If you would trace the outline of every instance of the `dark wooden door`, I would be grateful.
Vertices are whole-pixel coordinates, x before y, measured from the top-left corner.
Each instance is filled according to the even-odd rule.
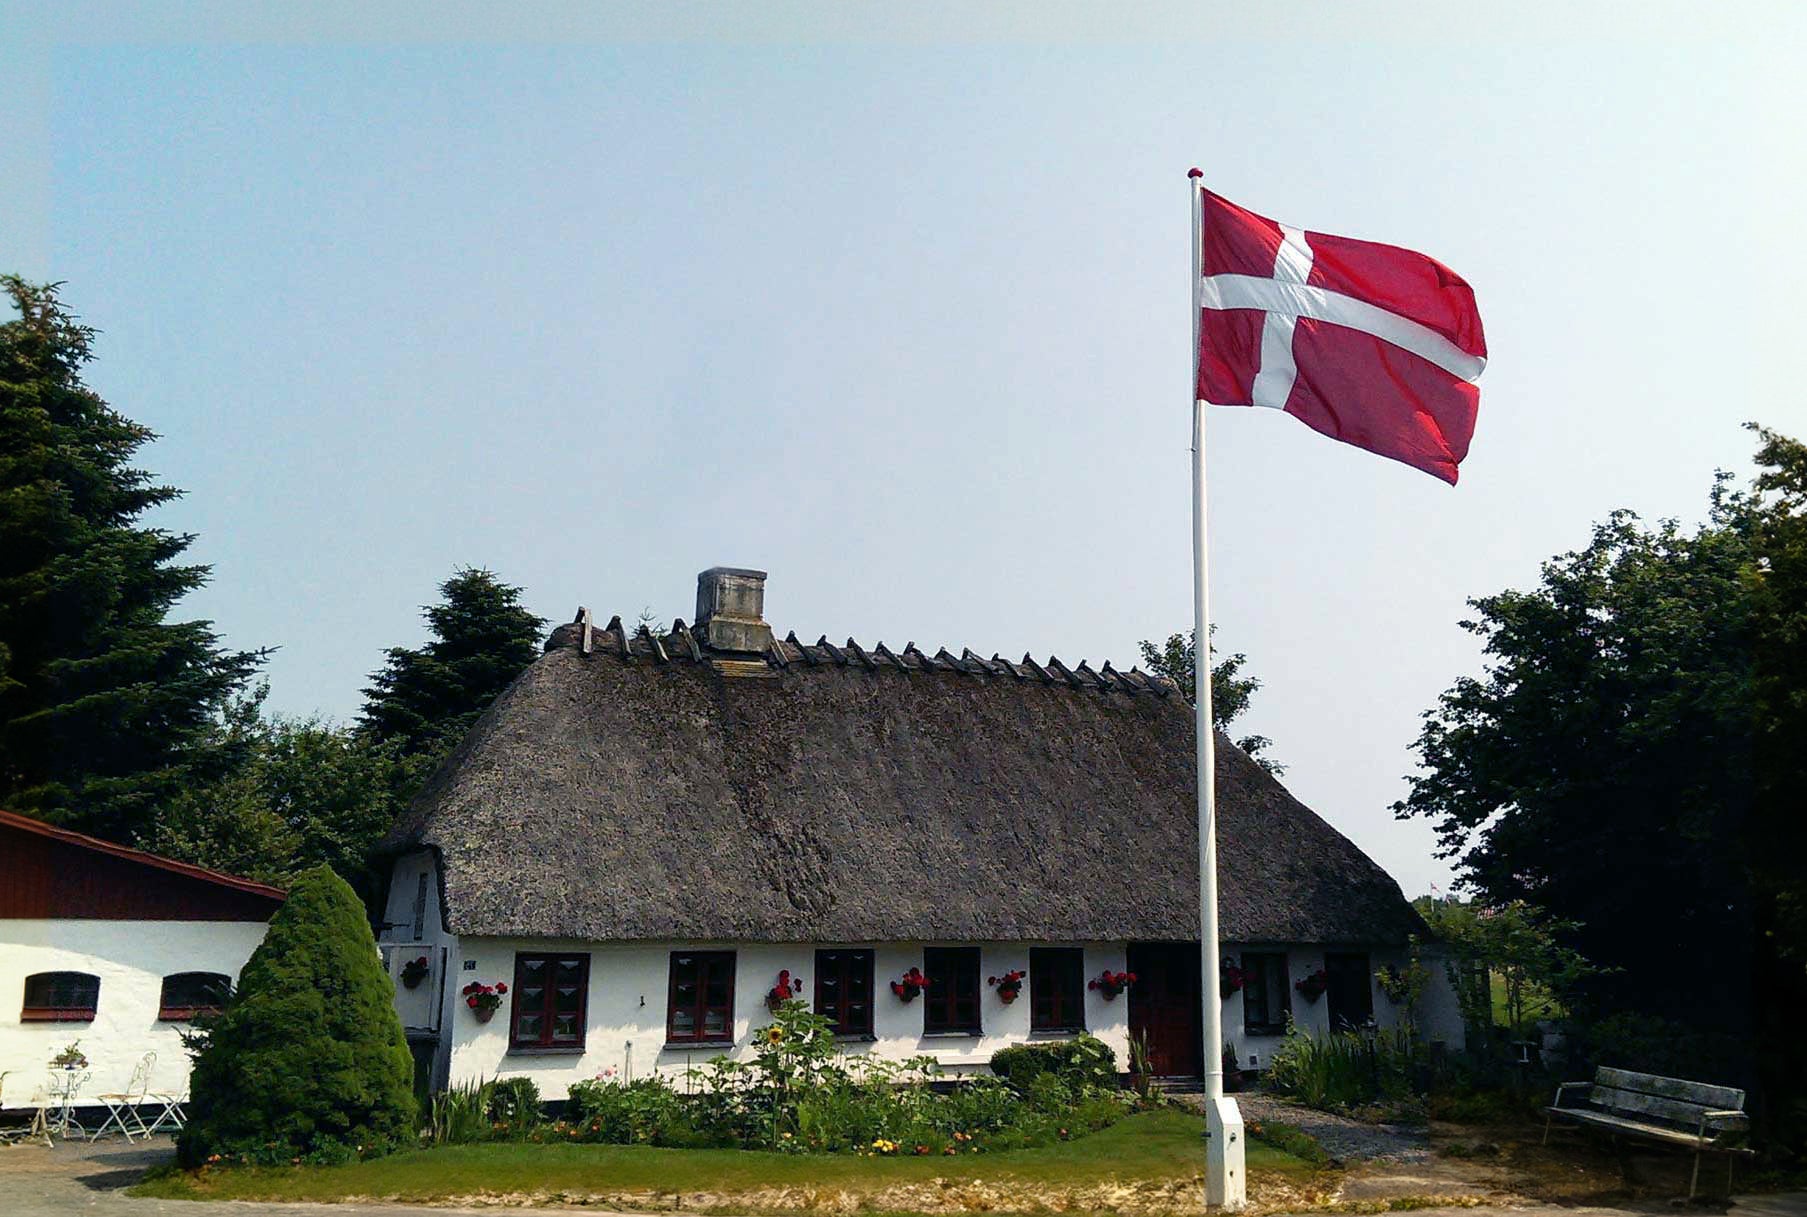
[[[1326,960],[1328,1017],[1332,1031],[1345,1031],[1365,1026],[1373,1017],[1372,981],[1369,956],[1365,953],[1341,952],[1326,952]]]
[[[1157,1076],[1194,1077],[1203,1075],[1200,950],[1197,944],[1161,944],[1130,944],[1127,953],[1127,969],[1138,977],[1129,991],[1128,1026],[1133,1037],[1147,1036],[1151,1071]]]

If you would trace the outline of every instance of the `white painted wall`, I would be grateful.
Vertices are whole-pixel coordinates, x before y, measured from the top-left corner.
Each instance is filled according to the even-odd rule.
[[[771,1021],[764,999],[782,969],[803,980],[806,1000],[813,991],[816,946],[871,946],[875,951],[874,1041],[846,1043],[849,1054],[870,1053],[894,1059],[930,1054],[951,1073],[984,1072],[992,1053],[1008,1044],[1053,1037],[1031,1036],[1029,983],[1015,1002],[1006,1006],[983,980],[1012,969],[1029,970],[1029,944],[981,945],[982,1036],[924,1036],[921,1000],[905,1004],[890,991],[889,983],[913,966],[922,966],[922,944],[826,944],[594,943],[533,939],[466,938],[450,951],[449,1007],[450,1081],[454,1084],[500,1075],[531,1076],[545,1099],[563,1099],[570,1084],[611,1068],[620,1076],[644,1077],[652,1070],[674,1075],[723,1053],[715,1049],[664,1048],[670,955],[673,950],[732,950],[736,952],[734,1058],[751,1057],[751,1031]],[[513,982],[515,952],[562,951],[588,951],[590,964],[585,1050],[581,1056],[509,1052],[507,1001],[485,1025],[455,995],[468,980]],[[1120,1069],[1127,1066],[1127,998],[1110,1001],[1088,989],[1085,1010],[1088,1030],[1116,1050]],[[1086,977],[1125,967],[1122,944],[1084,944]]]
[[[49,1058],[76,1039],[89,1060],[91,1076],[78,1102],[100,1092],[124,1089],[138,1061],[147,1050],[157,1052],[152,1088],[185,1093],[190,1063],[179,1034],[184,1024],[158,1021],[162,979],[167,974],[195,971],[217,972],[235,979],[268,928],[265,922],[158,921],[85,919],[4,919],[0,921],[0,1004],[0,1070],[9,1071],[3,1098],[6,1107],[24,1107],[47,1076]],[[101,978],[96,1017],[92,1022],[22,1022],[20,1016],[26,976],[49,971],[83,971]]]
[[[1321,944],[1224,944],[1223,957],[1240,961],[1243,951],[1286,953],[1291,1018],[1301,1032],[1321,1036],[1329,1031],[1328,997],[1323,995],[1310,1003],[1292,986],[1324,966],[1325,949]],[[1444,1042],[1449,1052],[1460,1052],[1465,1044],[1464,1026],[1440,956],[1426,949],[1422,954],[1431,976],[1418,1010],[1418,1026],[1421,1039]],[[1235,1046],[1240,1067],[1266,1069],[1273,1053],[1283,1041],[1283,1036],[1251,1036],[1244,1029],[1244,995],[1240,991],[1222,1000],[1222,1023],[1227,1041]],[[1392,1003],[1371,978],[1371,998],[1375,1023],[1382,1028],[1396,1027],[1403,1019],[1403,1010]],[[1403,968],[1409,960],[1406,948],[1372,948],[1368,950],[1371,973],[1384,965]],[[1359,952],[1359,947],[1332,947],[1336,952]]]

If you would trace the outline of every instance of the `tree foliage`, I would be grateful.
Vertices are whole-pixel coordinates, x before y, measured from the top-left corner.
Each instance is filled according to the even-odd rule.
[[[376,891],[378,877],[369,870],[373,849],[404,809],[407,797],[424,776],[425,760],[402,755],[396,747],[326,721],[270,716],[263,711],[265,687],[235,701],[216,728],[222,747],[242,759],[232,771],[215,782],[189,787],[172,797],[140,844],[153,852],[281,885],[310,866],[327,865],[365,895]]]
[[[1240,652],[1220,658],[1212,644],[1212,719],[1218,730],[1225,730],[1248,709],[1253,696],[1263,684],[1257,677],[1242,675],[1248,658]],[[1159,646],[1146,639],[1139,643],[1143,661],[1151,672],[1175,681],[1189,705],[1196,702],[1195,669],[1195,630],[1183,634],[1173,633]],[[1286,768],[1267,754],[1272,742],[1267,736],[1249,734],[1234,742],[1266,769],[1278,777]],[[1213,638],[1217,627],[1211,626]]]
[[[440,585],[441,602],[422,609],[434,637],[423,648],[390,648],[384,667],[372,675],[360,721],[360,731],[377,740],[390,742],[406,755],[442,756],[463,737],[490,703],[539,653],[546,621],[528,612],[520,603],[521,589],[502,582],[488,569],[464,568]]]
[[[1596,526],[1587,546],[1546,562],[1538,587],[1473,599],[1474,617],[1461,624],[1484,642],[1484,674],[1458,680],[1428,713],[1416,747],[1423,767],[1395,812],[1429,820],[1465,884],[1495,908],[1523,900],[1562,925],[1557,937],[1603,969],[1575,986],[1585,1013],[1597,1017],[1633,1010],[1743,1042],[1752,1081],[1760,1061],[1773,1086],[1798,1088],[1806,1071],[1797,1038],[1775,1016],[1806,999],[1801,906],[1807,870],[1799,864],[1807,828],[1797,811],[1807,763],[1807,492],[1807,453],[1797,441],[1760,430],[1759,478],[1744,491],[1721,473],[1712,487],[1705,524],[1690,530],[1670,520],[1649,527],[1625,511]]]
[[[393,986],[383,970],[362,906],[348,885],[325,867],[315,867],[298,877],[197,1055],[190,1083],[189,1121],[178,1142],[183,1163],[196,1166],[215,1155],[256,1163],[328,1162],[381,1153],[404,1144],[413,1132],[416,1113],[410,1052],[393,1005]]]
[[[233,759],[211,747],[210,724],[259,663],[261,653],[225,650],[209,621],[168,621],[175,603],[207,581],[208,566],[179,563],[194,537],[145,526],[143,516],[181,494],[131,463],[153,433],[113,409],[81,379],[92,357],[94,333],[62,305],[56,288],[5,275],[0,282],[20,316],[0,326],[0,620],[0,804],[123,842],[147,827],[160,803],[190,782],[224,771]]]

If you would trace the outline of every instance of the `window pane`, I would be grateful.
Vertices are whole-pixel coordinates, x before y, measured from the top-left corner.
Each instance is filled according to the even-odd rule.
[[[672,1015],[672,1027],[675,1034],[686,1035],[694,1034],[696,1026],[694,1010],[688,1007],[673,1008]]]
[[[539,1038],[543,1022],[543,1016],[538,1013],[523,1012],[519,1017],[516,1030],[516,1038],[520,1040],[535,1040]]]

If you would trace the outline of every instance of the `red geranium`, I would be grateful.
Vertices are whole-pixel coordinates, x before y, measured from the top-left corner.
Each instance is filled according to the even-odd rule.
[[[988,976],[988,984],[998,989],[1000,1000],[1007,1004],[1013,1002],[1020,993],[1026,973],[1022,970],[1012,970],[1000,976]]]
[[[1135,973],[1124,971],[1112,971],[1106,968],[1099,976],[1088,982],[1088,989],[1100,991],[1107,1000],[1112,1000],[1136,982]]]
[[[912,967],[897,980],[891,982],[890,986],[895,995],[905,1002],[909,1002],[926,990],[929,983],[927,977],[916,967]]]

